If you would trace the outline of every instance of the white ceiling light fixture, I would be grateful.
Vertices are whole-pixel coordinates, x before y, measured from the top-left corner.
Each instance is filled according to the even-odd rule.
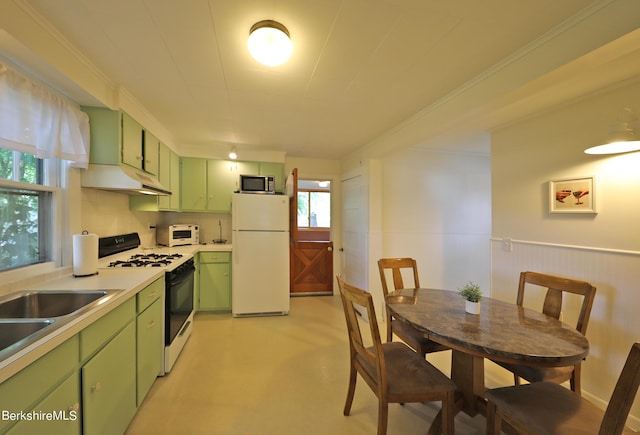
[[[293,52],[293,45],[291,41],[289,33],[286,27],[280,23],[272,20],[264,20],[254,24],[251,28],[249,37],[247,43],[250,54],[259,62],[268,66],[277,66],[287,61]]]
[[[610,130],[605,143],[601,145],[591,147],[583,151],[587,154],[613,154],[631,152],[640,150],[640,136],[639,136],[637,119],[632,109],[626,108],[619,113],[616,123],[610,126]]]
[[[228,157],[232,160],[236,160],[238,156],[237,157],[237,152],[236,147],[233,147],[230,151],[228,155]]]

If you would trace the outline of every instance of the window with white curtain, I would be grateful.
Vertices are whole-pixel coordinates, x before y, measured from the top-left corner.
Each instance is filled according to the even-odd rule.
[[[53,246],[60,246],[59,231],[56,231],[59,214],[56,208],[60,202],[61,168],[64,160],[71,166],[87,168],[89,158],[89,125],[87,115],[80,111],[79,106],[45,86],[31,81],[24,76],[0,63],[0,272],[52,261],[57,257],[53,251]]]

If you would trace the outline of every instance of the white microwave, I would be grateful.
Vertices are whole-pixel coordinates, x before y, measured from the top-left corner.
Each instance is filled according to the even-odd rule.
[[[176,224],[174,225],[170,225],[166,227],[158,227],[156,236],[158,245],[161,245],[170,247],[184,245],[195,245],[199,244],[199,226],[192,224]]]
[[[249,175],[240,175],[239,185],[239,193],[260,193],[275,194],[275,176]]]

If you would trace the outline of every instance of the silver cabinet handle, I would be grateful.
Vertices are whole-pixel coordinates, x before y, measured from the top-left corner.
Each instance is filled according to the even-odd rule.
[[[92,385],[91,389],[92,391],[93,392],[97,392],[101,390],[102,386],[101,386],[100,382],[95,383],[97,384]]]

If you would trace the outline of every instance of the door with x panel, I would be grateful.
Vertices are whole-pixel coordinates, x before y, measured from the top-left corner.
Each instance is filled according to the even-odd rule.
[[[323,211],[317,208],[323,208],[328,216],[330,208],[328,201],[329,189],[325,187],[311,185],[317,181],[309,181],[307,186],[299,189],[299,186],[305,186],[305,182],[298,183],[297,169],[293,169],[291,177],[293,190],[290,194],[290,234],[291,238],[290,259],[290,295],[313,295],[333,294],[333,243],[330,239],[330,223],[323,220]]]

